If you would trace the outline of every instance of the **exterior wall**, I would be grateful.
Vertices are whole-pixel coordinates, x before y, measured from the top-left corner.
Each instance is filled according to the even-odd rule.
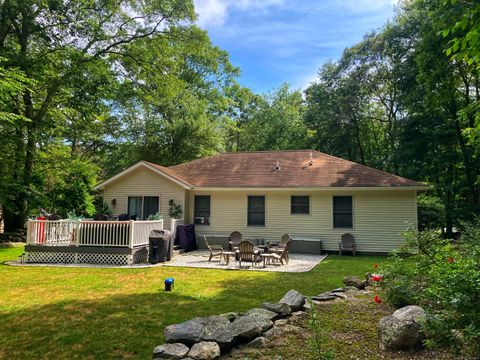
[[[164,220],[164,227],[170,229],[170,217],[168,216],[169,200],[173,199],[176,204],[180,204],[185,210],[185,189],[174,182],[146,168],[142,167],[106,185],[103,191],[104,199],[114,214],[117,215],[127,212],[128,200],[128,196],[160,196],[159,210]],[[111,205],[112,199],[116,199],[116,205]]]
[[[403,241],[401,234],[411,223],[415,228],[417,223],[416,190],[376,190],[350,191],[344,190],[334,192],[330,190],[288,191],[244,191],[232,190],[198,191],[190,191],[190,206],[188,218],[193,220],[193,195],[211,195],[211,212],[210,225],[196,225],[196,235],[213,235],[212,239],[222,239],[220,243],[224,242],[226,237],[233,231],[240,231],[244,237],[249,238],[261,237],[271,241],[279,241],[282,234],[288,233],[295,239],[301,239],[315,241],[322,241],[323,250],[338,251],[338,244],[342,234],[348,232],[353,234],[356,240],[358,251],[385,253],[397,248]],[[333,229],[333,199],[333,195],[353,195],[353,229]],[[265,211],[265,227],[247,226],[247,195],[265,195],[266,206]],[[290,195],[310,195],[310,215],[290,215]],[[313,248],[320,248],[309,242],[305,242],[306,247]]]

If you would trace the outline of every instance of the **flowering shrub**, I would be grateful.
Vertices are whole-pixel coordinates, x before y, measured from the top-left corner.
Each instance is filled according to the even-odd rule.
[[[381,283],[385,301],[397,306],[403,306],[411,304],[417,304],[423,307],[429,315],[425,324],[429,339],[426,345],[445,345],[475,354],[480,354],[480,219],[473,224],[464,226],[461,238],[455,243],[441,238],[436,232],[408,233],[406,245],[391,256],[391,260],[382,269],[383,278]]]

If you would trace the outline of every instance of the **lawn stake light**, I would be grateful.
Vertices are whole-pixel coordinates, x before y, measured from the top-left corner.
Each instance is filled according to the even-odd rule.
[[[172,291],[174,287],[174,278],[166,278],[164,281],[165,287],[165,291]]]

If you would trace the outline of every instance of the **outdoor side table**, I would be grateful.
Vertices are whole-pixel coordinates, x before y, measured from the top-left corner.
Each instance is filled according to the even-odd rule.
[[[230,256],[235,256],[236,252],[232,251],[223,251],[223,256],[226,263],[226,265],[228,265],[230,260]]]
[[[260,255],[263,261],[263,265],[264,269],[266,267],[266,263],[270,264],[272,260],[273,259],[275,258],[275,254],[271,253],[264,253]]]

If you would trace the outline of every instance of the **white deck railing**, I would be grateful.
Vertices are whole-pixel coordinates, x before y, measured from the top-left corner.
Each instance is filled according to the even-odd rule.
[[[37,220],[29,220],[27,227],[27,244],[54,246],[90,246],[113,247],[127,247],[131,248],[135,246],[144,245],[148,244],[150,231],[157,229],[159,230],[163,229],[163,220],[149,221],[77,221],[61,220],[57,221]]]
[[[175,239],[177,227],[179,225],[184,225],[184,219],[173,219],[172,217],[170,224],[171,235],[173,239]]]

